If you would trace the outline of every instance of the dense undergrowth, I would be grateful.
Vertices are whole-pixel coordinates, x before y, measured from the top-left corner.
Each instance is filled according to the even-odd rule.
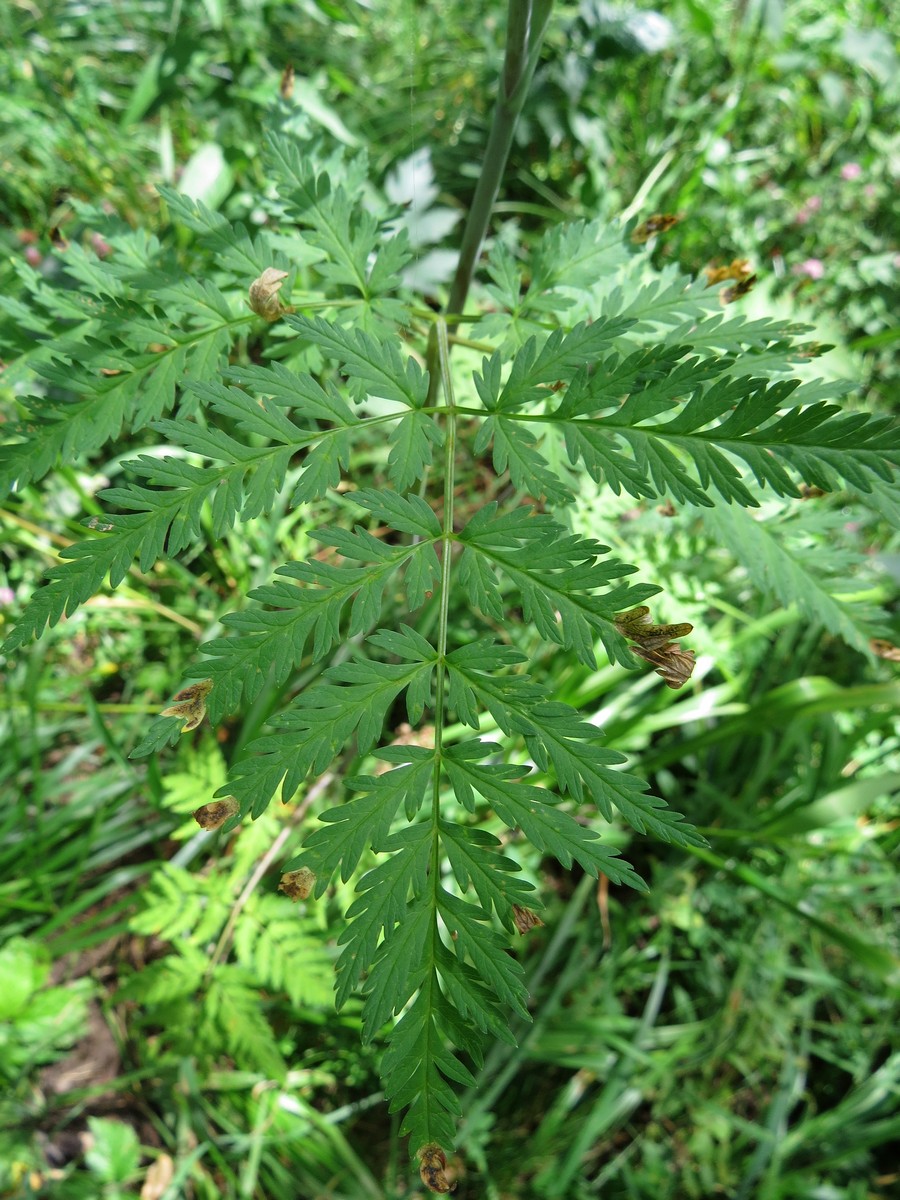
[[[331,5],[164,8],[135,3],[115,26],[65,5],[9,32],[15,85],[3,98],[4,157],[16,163],[4,279],[3,618],[3,871],[2,1195],[409,1196],[420,1185],[407,1153],[440,1141],[457,1195],[865,1197],[890,1193],[897,1122],[895,868],[898,759],[895,631],[897,430],[874,411],[890,377],[884,41],[823,8],[816,37],[734,16],[736,61],[724,61],[720,30],[699,5],[671,6],[675,39],[663,48],[594,5],[554,18],[497,212],[494,237],[456,337],[426,349],[479,159],[505,23],[474,30],[451,8],[444,43],[407,4],[377,12]],[[753,170],[771,171],[771,124],[791,51],[839,81],[803,96],[808,124],[775,148],[802,222]],[[850,200],[830,203],[827,287],[798,291],[821,180]],[[762,278],[741,301],[679,272],[746,258]],[[255,818],[210,834],[189,817],[218,792]],[[628,235],[658,208],[685,218],[643,250]],[[319,897],[294,903],[277,889],[285,870],[313,868]],[[852,116],[822,135],[844,79],[860,85]],[[333,58],[307,63],[312,30],[328,29]],[[444,1186],[435,1149],[420,1159],[423,1183]],[[286,47],[300,76],[274,102]],[[647,600],[664,631],[621,615]],[[822,353],[842,322],[857,350]],[[500,932],[530,924],[540,916],[508,957]],[[691,108],[685,88],[731,89]],[[194,693],[166,697],[205,678],[207,723]],[[583,78],[588,49],[608,57],[595,77]],[[865,276],[856,246],[884,259]],[[870,381],[862,395],[840,381],[849,372]]]

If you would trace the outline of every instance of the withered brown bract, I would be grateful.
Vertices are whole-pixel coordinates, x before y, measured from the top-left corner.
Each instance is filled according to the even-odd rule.
[[[736,282],[733,286],[723,289],[720,294],[720,300],[723,306],[730,304],[739,298],[747,294],[753,287],[757,281],[757,275],[752,275],[747,278]]]
[[[685,651],[671,643],[657,649],[646,649],[638,646],[632,647],[634,653],[652,665],[670,688],[679,690],[690,678],[695,665],[695,656],[693,651]]]
[[[641,605],[618,615],[614,623],[620,633],[638,644],[630,648],[634,653],[652,665],[670,688],[676,689],[682,687],[691,676],[695,665],[694,651],[685,651],[673,641],[690,633],[694,627],[690,623],[653,624],[648,606]]]
[[[234,797],[227,797],[220,800],[215,800],[195,810],[192,815],[203,830],[212,831],[221,827],[228,819],[239,811],[239,806]]]
[[[250,306],[255,313],[270,323],[278,320],[284,312],[289,311],[282,303],[278,293],[289,272],[269,266],[250,286],[248,296]]]
[[[643,244],[651,238],[669,230],[682,219],[678,214],[655,214],[636,227],[631,236],[631,240],[637,244]]]
[[[889,661],[900,663],[900,648],[885,639],[874,638],[869,641],[869,646],[871,650],[876,656]]]
[[[200,725],[206,713],[206,698],[212,688],[213,684],[212,679],[207,679],[191,685],[176,693],[173,704],[162,710],[161,715],[182,718],[184,722],[182,733],[191,732]]]
[[[445,1194],[455,1190],[455,1183],[451,1183],[446,1175],[446,1156],[442,1148],[436,1143],[428,1143],[417,1151],[416,1155],[420,1163],[420,1178],[429,1191],[439,1194]]]
[[[311,894],[316,884],[316,874],[308,868],[303,868],[283,874],[278,889],[282,891],[292,900],[306,900]]]
[[[652,649],[663,646],[668,641],[685,636],[694,630],[690,623],[667,624],[659,625],[653,624],[649,609],[645,606],[639,606],[616,617],[615,623],[619,632],[637,642],[646,649]]]
[[[531,909],[516,904],[512,905],[513,919],[517,930],[520,935],[524,935],[534,928],[543,927],[544,923]]]
[[[708,267],[705,270],[708,285],[712,286],[732,280],[739,283],[748,280],[753,276],[753,272],[747,259],[734,259],[728,266]]]
[[[293,100],[295,77],[295,71],[292,64],[288,64],[284,69],[281,77],[279,90],[281,98],[286,101]]]

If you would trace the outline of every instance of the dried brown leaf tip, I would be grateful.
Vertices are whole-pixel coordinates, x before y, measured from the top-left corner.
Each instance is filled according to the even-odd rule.
[[[213,684],[212,679],[207,679],[191,685],[175,694],[173,703],[162,711],[161,715],[182,718],[184,722],[182,729],[182,733],[193,731],[200,725],[206,713],[206,698],[212,688]]]
[[[230,796],[219,800],[215,800],[205,805],[192,813],[193,817],[203,830],[212,831],[218,829],[229,819],[239,811],[239,805],[235,798]]]
[[[308,868],[305,867],[282,874],[279,890],[283,891],[291,901],[306,900],[311,894],[316,884],[316,875]]]
[[[747,279],[736,283],[730,287],[722,289],[720,296],[720,302],[724,307],[750,292],[757,281],[757,275],[752,275]]]
[[[671,640],[685,636],[692,632],[693,626],[687,623],[667,624],[657,625],[652,623],[649,607],[642,605],[617,615],[615,625],[619,632],[647,649],[653,649],[664,645]]]
[[[637,226],[630,237],[633,243],[640,244],[646,243],[651,238],[668,231],[681,220],[681,215],[668,214],[655,214]]]
[[[631,647],[634,653],[652,665],[668,686],[673,689],[680,689],[690,678],[695,665],[694,651],[683,651],[673,643],[669,643],[666,647],[651,650],[638,647]]]
[[[757,281],[757,277],[753,272],[747,259],[735,259],[727,266],[707,267],[706,272],[708,286],[714,286],[731,281],[733,286],[723,288],[720,294],[720,300],[723,306],[727,305],[749,292]]]
[[[267,321],[272,322],[278,320],[283,313],[291,310],[283,306],[278,292],[289,273],[270,266],[249,287],[249,304],[253,311]]]
[[[872,653],[881,658],[890,661],[900,663],[900,648],[885,639],[873,638],[869,643]]]
[[[630,648],[635,654],[651,664],[670,688],[677,689],[683,686],[691,676],[695,665],[694,651],[687,651],[676,645],[674,639],[684,637],[692,631],[692,625],[684,623],[653,625],[648,606],[639,606],[618,615],[615,621],[616,628],[624,636],[638,644]]]
[[[420,1164],[420,1178],[427,1189],[433,1193],[445,1194],[455,1190],[456,1184],[450,1182],[446,1174],[446,1155],[440,1146],[435,1143],[428,1143],[416,1152],[416,1156]]]
[[[708,286],[713,286],[730,281],[742,282],[747,280],[754,274],[747,259],[734,259],[730,264],[723,266],[712,266],[705,268]]]
[[[531,910],[525,907],[514,904],[512,910],[514,923],[519,934],[524,935],[534,928],[543,926],[544,924],[537,915]]]

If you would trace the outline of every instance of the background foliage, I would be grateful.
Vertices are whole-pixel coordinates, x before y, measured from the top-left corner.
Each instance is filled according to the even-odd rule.
[[[618,830],[619,843],[652,886],[647,898],[535,861],[549,909],[520,952],[534,1016],[515,1048],[497,1043],[462,1103],[466,1118],[456,1170],[460,1195],[868,1197],[895,1187],[899,1059],[891,1047],[897,995],[883,974],[895,939],[897,746],[895,667],[863,657],[866,604],[894,604],[898,557],[889,496],[873,512],[844,497],[822,509],[800,501],[786,523],[738,526],[742,513],[659,512],[654,505],[582,493],[575,531],[603,541],[665,583],[671,618],[694,621],[703,687],[674,694],[614,665],[595,670],[534,640],[530,670],[552,672],[560,698],[589,713],[630,766],[708,835],[712,848],[657,846]],[[297,850],[303,813],[279,808],[216,846],[185,817],[223,782],[225,766],[256,734],[275,697],[262,695],[221,743],[208,729],[147,768],[126,757],[236,595],[267,581],[273,545],[300,559],[310,550],[303,512],[275,510],[156,572],[132,571],[118,590],[5,664],[1,759],[4,927],[0,1188],[10,1195],[139,1195],[155,1170],[164,1195],[409,1195],[405,1152],[386,1120],[377,1081],[378,1048],[359,1050],[359,1010],[332,1011],[333,926],[351,898],[342,887],[303,915],[275,890],[281,862]],[[8,422],[35,381],[51,325],[90,319],[77,299],[109,237],[134,228],[135,269],[142,253],[204,279],[213,264],[160,204],[157,185],[173,184],[252,229],[270,192],[258,128],[290,60],[304,119],[350,148],[364,146],[389,198],[402,202],[405,160],[428,145],[435,186],[420,248],[434,288],[446,279],[456,213],[468,198],[482,148],[502,34],[502,13],[475,26],[465,6],[445,6],[440,30],[413,4],[211,3],[6,7],[0,115],[4,177],[0,404]],[[706,7],[692,1],[643,15],[594,3],[558,12],[499,207],[498,241],[533,235],[564,214],[684,212],[653,254],[690,270],[748,256],[760,278],[743,311],[814,323],[817,340],[842,346],[815,367],[866,381],[852,403],[886,407],[897,392],[890,297],[896,292],[896,230],[892,225],[896,32],[874,4]],[[80,517],[101,514],[95,491],[119,480],[122,461],[159,448],[127,437],[7,499],[3,507],[2,616],[10,624]],[[871,575],[846,577],[843,552],[869,555]]]

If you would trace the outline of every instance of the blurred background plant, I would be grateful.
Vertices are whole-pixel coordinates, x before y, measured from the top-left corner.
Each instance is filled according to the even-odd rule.
[[[764,573],[730,518],[597,499],[586,487],[574,519],[579,531],[620,546],[666,588],[667,618],[694,621],[700,686],[677,694],[613,666],[592,673],[534,641],[534,671],[553,671],[564,699],[584,709],[669,803],[703,826],[713,849],[690,854],[631,839],[627,853],[653,886],[649,897],[616,894],[545,863],[526,863],[543,881],[549,909],[521,951],[532,986],[534,1024],[520,1030],[519,1048],[496,1047],[465,1104],[465,1134],[453,1165],[460,1197],[748,1197],[850,1200],[889,1195],[898,1185],[896,865],[900,768],[896,664],[864,655],[853,614],[878,601],[896,615],[900,513],[886,493],[874,513],[849,495],[818,509],[797,501],[793,528],[764,530],[772,561]],[[0,737],[2,947],[0,951],[0,1196],[399,1197],[411,1195],[396,1129],[385,1127],[374,1054],[359,1050],[357,1014],[330,1008],[330,967],[341,894],[302,914],[275,891],[278,864],[301,840],[296,811],[282,810],[233,838],[197,831],[186,815],[209,799],[229,758],[258,730],[269,696],[218,741],[207,730],[148,768],[126,757],[200,641],[266,569],[275,545],[299,555],[306,531],[296,514],[273,513],[202,551],[193,563],[139,576],[3,668]],[[406,0],[369,5],[342,0],[132,0],[115,6],[16,2],[0,8],[0,247],[0,420],[16,417],[16,396],[48,386],[33,373],[52,322],[81,320],[65,246],[106,254],[98,211],[157,237],[197,277],[212,266],[190,240],[171,231],[155,185],[166,182],[251,225],[264,219],[259,124],[273,104],[284,127],[301,118],[344,145],[365,147],[391,201],[417,211],[427,291],[440,292],[457,222],[478,171],[504,28],[501,6],[473,23],[470,6],[446,2],[439,13]],[[851,404],[897,405],[897,31],[881,4],[674,1],[645,9],[589,1],[559,6],[497,211],[497,236],[581,215],[670,212],[682,218],[654,247],[655,260],[695,271],[747,257],[759,279],[744,310],[812,324],[821,343],[839,343],[815,368],[863,381]],[[7,499],[0,514],[0,623],[12,621],[82,511],[99,513],[93,495],[136,448],[127,440]],[[776,557],[786,549],[796,581],[823,546],[867,551],[870,576],[807,578],[805,607],[780,605]],[[467,502],[482,503],[474,476]]]

